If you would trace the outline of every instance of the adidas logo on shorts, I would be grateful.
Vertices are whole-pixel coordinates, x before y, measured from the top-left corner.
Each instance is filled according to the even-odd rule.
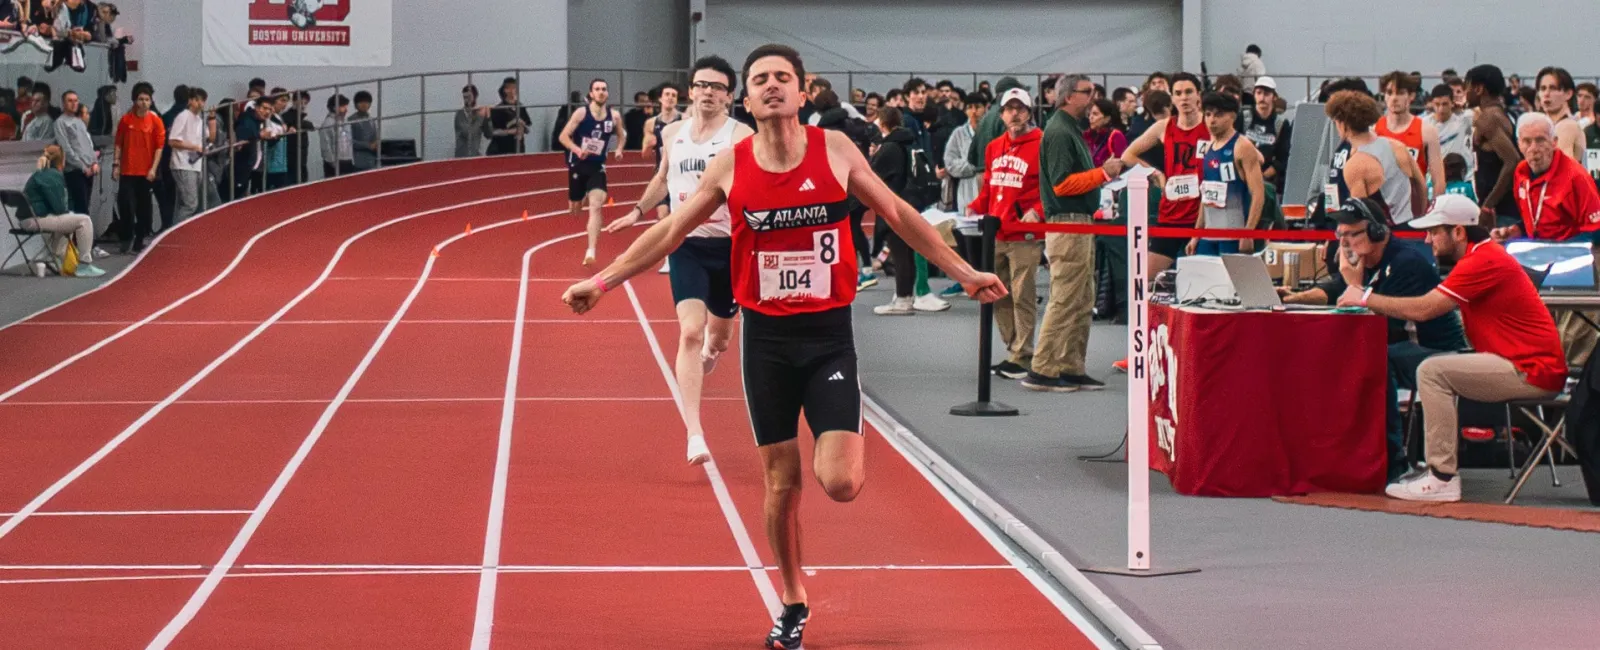
[[[837,371],[828,377],[828,381],[840,381],[845,379],[841,371]]]

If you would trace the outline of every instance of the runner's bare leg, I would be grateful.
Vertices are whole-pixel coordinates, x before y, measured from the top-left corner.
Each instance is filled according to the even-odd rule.
[[[589,265],[594,263],[593,253],[597,248],[599,237],[603,223],[602,211],[604,207],[607,195],[605,191],[596,189],[591,191],[587,194],[589,218],[587,224],[588,246],[584,264]]]
[[[779,565],[782,582],[781,601],[787,605],[807,602],[807,595],[802,582],[801,547],[799,513],[801,490],[801,474],[800,453],[797,439],[758,447],[763,464],[766,490],[764,510],[769,545]]]
[[[683,420],[686,426],[686,436],[691,439],[704,433],[701,418],[701,407],[704,374],[703,351],[706,344],[706,336],[708,312],[704,302],[698,299],[688,299],[677,303],[676,308],[680,330],[679,346],[675,362],[675,375],[683,401]],[[691,464],[700,464],[709,459],[706,455],[690,458]]]
[[[864,463],[864,435],[850,431],[826,431],[818,439],[814,450],[813,471],[819,483],[831,499],[837,502],[849,502],[854,500],[864,485],[865,476]]]

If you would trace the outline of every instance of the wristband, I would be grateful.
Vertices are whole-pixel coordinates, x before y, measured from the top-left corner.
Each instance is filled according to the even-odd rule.
[[[591,279],[603,293],[609,292],[609,289],[603,280],[602,273],[598,273]]]
[[[1359,305],[1364,308],[1367,307],[1369,298],[1373,292],[1373,288],[1369,286],[1365,290],[1362,295]]]

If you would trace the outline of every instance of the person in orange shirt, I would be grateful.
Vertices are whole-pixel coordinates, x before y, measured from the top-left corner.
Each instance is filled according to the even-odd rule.
[[[1384,76],[1380,81],[1380,87],[1385,95],[1386,116],[1375,124],[1374,129],[1377,135],[1390,138],[1401,142],[1431,184],[1429,199],[1436,198],[1444,193],[1447,185],[1444,168],[1440,137],[1436,127],[1411,113],[1410,108],[1420,91],[1420,78],[1397,70]]]
[[[140,253],[148,244],[152,228],[153,185],[157,174],[157,166],[167,139],[165,128],[161,118],[151,111],[151,90],[148,85],[140,85],[134,89],[134,109],[121,118],[115,134],[115,172],[119,179],[118,208],[122,213],[125,233],[123,252]]]

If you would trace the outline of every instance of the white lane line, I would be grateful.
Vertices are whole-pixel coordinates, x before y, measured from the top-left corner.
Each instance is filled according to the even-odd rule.
[[[81,476],[176,401],[313,293],[322,285],[350,246],[370,234],[400,223],[427,216],[519,198],[552,193],[560,190],[541,190],[480,199],[405,215],[370,227],[347,239],[341,244],[316,281],[225,351],[165,398],[155,404],[136,420],[72,470],[33,499],[20,511],[0,523],[0,538],[3,538],[62,490]],[[565,211],[551,211],[537,216],[543,218],[565,214]],[[501,224],[517,223],[521,220],[507,220]],[[0,403],[11,394],[0,396]],[[618,185],[643,185],[644,182]],[[175,302],[166,309],[174,308],[179,303]],[[48,376],[42,373],[37,379]],[[135,325],[121,332],[126,333]],[[148,318],[153,319],[159,312]]]
[[[206,566],[197,564],[159,564],[141,565],[119,564],[89,565],[58,565],[41,564],[37,565],[0,565],[0,570],[7,571],[143,571],[170,570],[204,570]]]
[[[574,396],[570,397],[554,396],[522,396],[515,399],[522,402],[597,402],[670,401],[672,397],[656,396]],[[91,400],[77,401],[33,401],[0,403],[0,412],[9,407],[101,406],[146,406],[159,403],[155,401],[95,401]],[[328,399],[243,399],[191,400],[179,399],[173,404],[204,405],[318,404],[326,403]],[[437,398],[352,398],[345,401],[348,403],[402,403],[499,402],[502,397],[441,397]],[[716,396],[704,396],[702,401],[743,401],[742,397]]]
[[[191,321],[156,321],[146,324],[150,326],[208,326],[257,325],[259,320],[225,320]],[[135,321],[34,321],[18,325],[24,327],[84,326],[117,326],[130,324]],[[278,325],[343,325],[354,324],[371,325],[387,323],[387,320],[377,319],[329,320],[304,320],[287,319],[279,321]],[[511,324],[513,319],[405,319],[401,324]],[[578,324],[599,323],[631,325],[637,323],[636,319],[596,319],[590,320],[568,319],[523,319],[524,324]],[[652,319],[650,323],[675,324],[675,319]]]
[[[167,647],[196,615],[234,564],[263,520],[340,408],[426,285],[437,258],[430,253],[426,258],[425,265],[411,290],[333,400],[327,406],[319,419],[222,556],[180,611],[147,646],[147,650],[154,650]],[[463,231],[440,242],[431,249],[442,253],[451,245],[469,235]],[[486,224],[475,232],[481,232],[522,222],[521,218]],[[541,218],[567,213],[561,210],[537,215]]]
[[[347,565],[320,565],[329,567],[300,570],[285,570],[272,567],[291,565],[246,565],[242,570],[228,574],[225,579],[276,577],[404,576],[425,575],[461,575],[479,573],[480,567],[427,566],[423,565],[414,568],[394,568],[384,565],[371,565],[378,568],[341,568]],[[522,574],[672,573],[714,573],[747,571],[748,567],[738,566],[670,567],[666,566],[600,567],[575,566],[507,566],[498,568],[501,573]],[[208,574],[202,573],[143,575],[109,575],[0,579],[0,585],[165,580],[204,579]],[[803,567],[809,575],[823,572],[844,571],[1012,571],[1011,565],[952,565],[948,566],[829,566]],[[181,571],[202,571],[205,567],[184,565],[170,565],[162,570]],[[777,567],[766,567],[767,571],[777,571]],[[251,571],[250,566],[262,567]]]
[[[768,573],[762,569],[762,561],[735,505],[713,457],[702,466],[711,483],[719,504],[757,589],[770,615],[776,617],[784,608]],[[672,371],[630,281],[624,281],[623,286],[641,327],[647,339],[658,366],[677,406],[681,416],[684,408],[682,396]]]
[[[454,185],[468,181],[527,175],[553,173],[566,171],[561,169],[549,169],[484,175],[406,188],[347,200],[314,209],[278,223],[258,233],[250,238],[225,268],[205,284],[144,318],[97,342],[5,392],[0,394],[0,403],[51,376],[70,365],[166,314],[213,288],[234,271],[259,240],[282,228],[317,214],[367,201],[399,195],[421,190]],[[142,254],[129,269],[143,259]],[[108,286],[113,282],[108,282],[94,290]],[[126,274],[126,270],[118,278]]]
[[[863,393],[863,416],[902,457],[906,462],[917,470],[936,490],[991,546],[1071,623],[1101,650],[1120,650],[1121,646],[1101,632],[1081,609],[1069,601],[1003,540],[999,536],[988,523],[981,518],[966,501],[957,495],[944,481],[906,449],[899,436],[911,433],[879,408],[876,403]]]
[[[230,567],[235,571],[227,576],[247,575],[239,572],[286,571],[347,572],[352,571],[399,572],[422,571],[454,571],[466,573],[481,573],[483,566],[467,564],[392,564],[247,563]],[[734,565],[489,565],[500,572],[545,573],[648,573],[671,572],[747,572],[753,567]],[[0,571],[133,571],[212,570],[216,565],[188,564],[108,564],[102,565],[40,564],[36,565],[0,565]],[[830,571],[950,571],[1015,570],[1012,564],[900,565],[807,565],[802,569],[809,572]],[[756,570],[777,571],[778,566],[757,566]]]
[[[491,641],[498,579],[498,570],[515,415],[525,328],[523,324],[527,312],[529,268],[532,257],[538,251],[552,244],[582,236],[586,232],[578,232],[570,235],[549,239],[527,249],[522,256],[516,312],[516,324],[513,330],[504,388],[492,488],[482,558],[473,632],[470,647],[476,650],[488,650]]]
[[[250,514],[252,510],[144,510],[140,511],[46,511],[33,512],[32,517],[80,517],[103,516],[163,516],[236,515]],[[0,516],[11,516],[18,513],[0,513]]]

